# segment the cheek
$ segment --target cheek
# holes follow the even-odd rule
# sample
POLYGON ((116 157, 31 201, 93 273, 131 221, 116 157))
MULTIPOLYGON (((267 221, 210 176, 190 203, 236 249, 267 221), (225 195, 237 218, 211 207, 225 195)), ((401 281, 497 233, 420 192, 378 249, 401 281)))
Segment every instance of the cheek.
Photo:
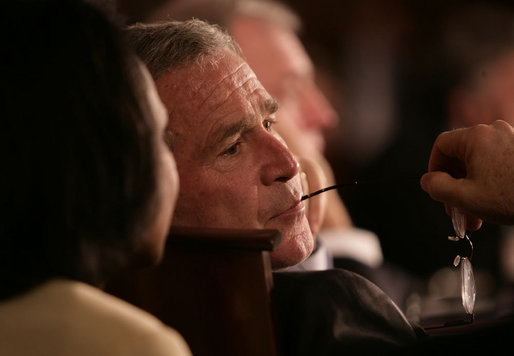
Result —
POLYGON ((164 241, 169 229, 178 196, 179 186, 179 180, 175 162, 172 155, 168 152, 164 151, 161 157, 160 163, 159 180, 159 199, 160 205, 158 221, 158 225, 164 236, 160 241, 164 241))
POLYGON ((159 167, 157 174, 157 181, 155 207, 152 208, 155 212, 147 231, 148 233, 142 243, 138 252, 138 257, 143 264, 152 264, 158 262, 162 256, 166 239, 170 228, 175 204, 178 194, 178 176, 173 158, 169 153, 165 152, 160 156, 159 167))
POLYGON ((289 125, 296 126, 300 126, 301 122, 303 122, 303 116, 302 118, 303 113, 301 109, 301 102, 293 98, 287 98, 280 102, 280 107, 278 113, 279 119, 282 121, 286 121, 289 125))
POLYGON ((175 208, 178 196, 180 183, 176 165, 175 161, 172 155, 167 152, 164 159, 165 161, 163 172, 165 185, 164 190, 165 190, 164 194, 168 197, 167 201, 168 209, 171 213, 170 212, 171 217, 175 208))
POLYGON ((181 169, 180 175, 181 179, 181 186, 173 223, 176 225, 189 226, 231 228, 258 228, 258 210, 257 187, 241 180, 234 176, 222 176, 185 169, 181 169))

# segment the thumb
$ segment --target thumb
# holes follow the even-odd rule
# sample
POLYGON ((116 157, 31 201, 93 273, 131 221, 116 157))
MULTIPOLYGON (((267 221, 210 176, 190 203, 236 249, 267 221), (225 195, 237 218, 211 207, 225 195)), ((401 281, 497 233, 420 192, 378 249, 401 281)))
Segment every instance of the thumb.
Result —
MULTIPOLYGON (((461 197, 465 195, 466 185, 469 181, 462 179, 456 179, 444 172, 439 171, 435 171, 424 174, 421 179, 421 187, 436 201, 444 202, 446 207, 447 213, 449 216, 449 206, 456 206, 461 207, 460 203, 461 197)), ((474 231, 479 229, 482 224, 482 219, 474 215, 467 214, 467 229, 474 231)))
POLYGON ((462 179, 456 179, 446 172, 438 171, 432 171, 434 172, 429 172, 423 175, 420 182, 422 189, 426 191, 434 200, 454 205, 459 196, 458 192, 462 190, 462 179))

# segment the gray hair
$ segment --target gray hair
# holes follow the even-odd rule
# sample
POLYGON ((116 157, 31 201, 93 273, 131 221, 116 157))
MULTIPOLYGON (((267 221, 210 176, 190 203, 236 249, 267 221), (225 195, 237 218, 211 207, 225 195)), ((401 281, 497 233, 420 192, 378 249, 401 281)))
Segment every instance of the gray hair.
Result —
POLYGON ((269 22, 288 29, 292 30, 297 33, 301 30, 301 20, 292 10, 285 5, 276 1, 270 0, 177 0, 169 2, 152 14, 147 20, 150 22, 166 20, 184 20, 192 18, 199 18, 207 21, 211 23, 215 23, 225 28, 229 28, 232 22, 236 19, 242 17, 249 17, 269 22))
POLYGON ((128 38, 136 52, 146 65, 155 80, 166 72, 194 64, 201 64, 202 60, 212 54, 223 49, 228 49, 241 56, 241 51, 239 47, 231 37, 217 25, 211 25, 206 22, 196 19, 185 21, 175 21, 152 24, 146 24, 138 23, 127 28, 128 38))

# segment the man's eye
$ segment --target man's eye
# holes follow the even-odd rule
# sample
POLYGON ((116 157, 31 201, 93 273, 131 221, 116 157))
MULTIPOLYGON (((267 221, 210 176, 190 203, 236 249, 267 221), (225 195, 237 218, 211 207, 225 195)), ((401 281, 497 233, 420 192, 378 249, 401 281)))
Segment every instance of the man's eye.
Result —
POLYGON ((271 130, 271 129, 273 122, 268 120, 267 120, 265 121, 264 121, 263 125, 266 131, 270 132, 271 130))
POLYGON ((223 155, 234 155, 238 153, 239 149, 240 142, 238 142, 228 148, 227 150, 223 152, 223 155))

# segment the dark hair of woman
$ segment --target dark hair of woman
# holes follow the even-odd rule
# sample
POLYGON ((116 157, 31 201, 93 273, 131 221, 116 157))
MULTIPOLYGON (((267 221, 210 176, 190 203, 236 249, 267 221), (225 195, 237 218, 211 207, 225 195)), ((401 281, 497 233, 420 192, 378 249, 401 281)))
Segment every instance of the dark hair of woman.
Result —
POLYGON ((151 215, 155 194, 157 161, 152 142, 157 139, 138 61, 123 40, 121 30, 93 6, 77 1, 35 1, 17 0, 0 4, 1 81, 1 96, 0 161, 2 165, 0 187, 1 204, 0 247, 0 299, 13 296, 49 279, 58 277, 75 279, 96 285, 129 260, 144 237, 145 223, 151 215))

